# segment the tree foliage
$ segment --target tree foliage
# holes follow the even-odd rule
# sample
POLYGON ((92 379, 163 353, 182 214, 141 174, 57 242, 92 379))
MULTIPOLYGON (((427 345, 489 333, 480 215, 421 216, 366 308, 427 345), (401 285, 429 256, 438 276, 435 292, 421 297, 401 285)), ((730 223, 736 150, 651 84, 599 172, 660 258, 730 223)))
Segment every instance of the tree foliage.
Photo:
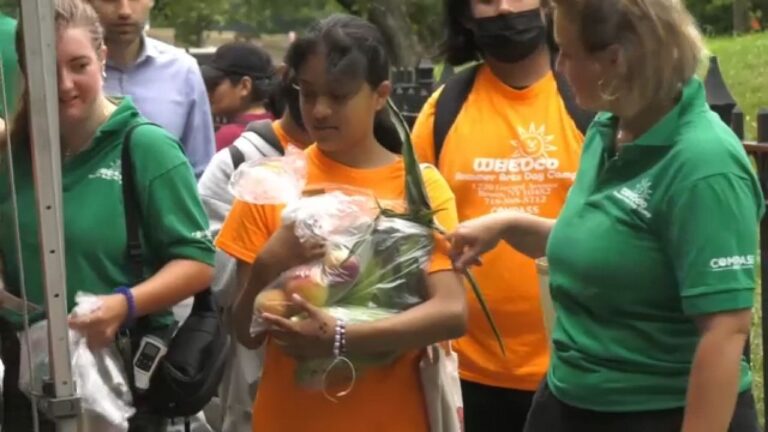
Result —
POLYGON ((441 26, 442 2, 438 0, 337 0, 348 12, 365 17, 378 26, 383 32, 397 64, 404 66, 415 66, 419 60, 433 56, 435 47, 442 33, 441 26))
MULTIPOLYGON (((387 37, 400 42, 402 57, 409 58, 428 56, 441 34, 440 23, 440 0, 204 0, 157 0, 152 17, 154 26, 173 27, 180 42, 191 45, 199 44, 203 30, 231 28, 253 35, 265 33, 282 33, 306 28, 313 20, 337 11, 344 11, 368 18, 380 26, 386 32, 393 32, 387 37)), ((729 34, 736 30, 733 25, 746 19, 748 27, 752 24, 751 19, 756 19, 764 27, 768 26, 768 0, 684 0, 687 6, 696 17, 704 31, 709 34, 729 34), (746 10, 748 17, 737 16, 746 10)), ((0 11, 12 16, 17 16, 19 0, 0 0, 0 11)))
POLYGON ((219 27, 229 20, 230 0, 157 0, 151 18, 153 26, 171 27, 175 29, 177 38, 180 42, 193 46, 201 46, 203 31, 219 27))
POLYGON ((440 0, 208 0, 204 2, 197 0, 157 0, 152 16, 153 26, 174 27, 178 41, 188 45, 200 45, 203 31, 218 29, 234 30, 247 36, 257 36, 264 33, 285 33, 293 30, 299 33, 315 20, 334 12, 344 11, 367 18, 382 30, 392 51, 401 64, 412 64, 429 55, 440 32, 439 24, 440 0))
POLYGON ((305 28, 319 18, 342 10, 334 1, 326 0, 229 0, 232 6, 228 24, 237 26, 242 29, 249 29, 250 33, 257 35, 264 33, 285 33, 289 31, 298 31, 305 28))
MULTIPOLYGON (((202 31, 213 29, 234 29, 239 32, 257 36, 264 33, 284 33, 292 30, 300 32, 316 19, 338 11, 343 11, 367 18, 382 29, 392 50, 396 52, 401 64, 411 64, 420 59, 430 56, 441 35, 441 0, 205 0, 157 0, 153 16, 153 24, 174 27, 181 42, 189 44, 199 42, 202 31)), ((749 23, 749 17, 756 17, 768 22, 768 0, 685 0, 686 4, 707 34, 728 34, 734 31, 734 23, 749 23), (746 12, 749 16, 738 16, 746 12)), ((15 0, 0 0, 6 2, 15 0)))
POLYGON ((703 31, 708 34, 721 34, 733 32, 733 6, 734 0, 686 0, 685 3, 691 12, 697 19, 703 31))

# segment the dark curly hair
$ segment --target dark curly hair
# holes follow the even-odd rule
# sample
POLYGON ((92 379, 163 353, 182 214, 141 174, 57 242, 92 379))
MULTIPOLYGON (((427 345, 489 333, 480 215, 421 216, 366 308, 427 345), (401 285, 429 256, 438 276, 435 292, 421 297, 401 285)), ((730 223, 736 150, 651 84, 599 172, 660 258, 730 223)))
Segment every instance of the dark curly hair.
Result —
MULTIPOLYGON (((359 17, 343 14, 335 14, 318 22, 310 28, 306 36, 302 36, 292 44, 286 56, 286 64, 295 76, 311 54, 321 52, 325 54, 329 77, 343 81, 363 80, 373 89, 389 79, 390 67, 390 60, 385 40, 376 26, 359 17)), ((395 153, 401 153, 402 140, 390 117, 388 109, 384 108, 377 113, 374 122, 374 134, 378 142, 388 150, 395 153)))

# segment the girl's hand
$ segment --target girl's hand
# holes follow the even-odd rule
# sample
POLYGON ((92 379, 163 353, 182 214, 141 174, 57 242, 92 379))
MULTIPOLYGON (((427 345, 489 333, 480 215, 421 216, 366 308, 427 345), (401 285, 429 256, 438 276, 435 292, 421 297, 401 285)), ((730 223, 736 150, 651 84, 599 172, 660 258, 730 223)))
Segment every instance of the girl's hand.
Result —
POLYGON ((298 238, 295 233, 295 223, 283 224, 270 238, 260 254, 271 265, 278 266, 281 272, 307 263, 323 257, 326 251, 325 243, 312 239, 303 241, 298 238))
POLYGON ((298 295, 293 295, 292 301, 297 309, 301 311, 298 315, 307 315, 299 321, 295 321, 267 313, 263 314, 262 318, 269 326, 268 332, 276 344, 287 354, 297 359, 328 357, 333 354, 336 320, 333 316, 307 302, 298 295))
POLYGON ((85 336, 89 348, 94 351, 108 347, 115 341, 115 336, 127 317, 128 313, 128 305, 124 296, 120 294, 100 296, 101 304, 94 312, 83 316, 70 317, 69 322, 70 328, 79 332, 85 336))

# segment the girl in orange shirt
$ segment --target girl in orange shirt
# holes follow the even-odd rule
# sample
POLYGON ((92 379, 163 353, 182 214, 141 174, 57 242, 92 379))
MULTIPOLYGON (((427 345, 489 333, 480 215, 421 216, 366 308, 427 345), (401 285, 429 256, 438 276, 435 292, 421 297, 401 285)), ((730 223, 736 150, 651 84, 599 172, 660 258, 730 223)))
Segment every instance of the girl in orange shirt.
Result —
MULTIPOLYGON (((349 324, 346 329, 346 351, 349 356, 371 355, 393 351, 406 353, 389 365, 368 369, 358 376, 351 393, 334 403, 319 392, 302 389, 294 383, 295 359, 327 358, 333 352, 336 321, 332 316, 299 300, 293 300, 309 315, 306 320, 295 322, 265 315, 270 327, 266 336, 252 337, 249 332, 254 300, 257 294, 284 271, 317 258, 325 252, 322 245, 302 245, 295 235, 292 225, 280 225, 280 206, 255 205, 237 201, 222 228, 216 244, 223 250, 238 259, 243 284, 234 308, 235 330, 242 345, 255 348, 266 342, 264 371, 253 411, 253 427, 260 432, 328 431, 343 432, 374 431, 421 432, 429 430, 425 401, 419 374, 419 362, 424 348, 431 344, 461 336, 467 327, 464 288, 446 253, 437 247, 427 271, 424 303, 389 318, 362 324, 349 324)), ((308 186, 331 183, 368 189, 382 202, 403 201, 405 196, 405 170, 399 153, 402 141, 386 115, 386 102, 391 90, 388 74, 390 67, 383 38, 374 26, 359 18, 335 14, 313 27, 308 36, 295 41, 287 56, 287 66, 295 72, 300 93, 302 116, 316 143, 307 150, 308 186)), ((457 218, 453 194, 436 169, 423 168, 424 182, 439 223, 449 230, 456 225, 457 218)))

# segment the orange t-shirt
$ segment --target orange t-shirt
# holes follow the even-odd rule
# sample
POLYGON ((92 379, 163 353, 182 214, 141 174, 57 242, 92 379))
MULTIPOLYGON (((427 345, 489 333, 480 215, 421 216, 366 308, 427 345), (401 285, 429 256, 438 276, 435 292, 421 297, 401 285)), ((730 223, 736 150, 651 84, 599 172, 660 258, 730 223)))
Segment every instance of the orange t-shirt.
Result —
MULTIPOLYGON (((419 366, 420 353, 416 351, 406 354, 388 366, 367 370, 358 377, 352 392, 335 403, 325 398, 321 392, 304 390, 294 385, 295 362, 268 339, 263 373, 253 411, 253 431, 277 432, 316 431, 351 432, 367 431, 378 432, 422 432, 429 429, 425 403, 420 381, 419 366)), ((308 187, 330 183, 368 189, 381 201, 404 202, 404 167, 401 160, 383 167, 363 170, 346 167, 326 157, 313 145, 306 150, 308 161, 308 187)), ((237 201, 224 224, 216 243, 219 248, 242 261, 253 262, 271 235, 279 228, 281 207, 253 205, 237 201)), ((437 213, 438 222, 448 229, 453 229, 457 223, 454 197, 447 184, 438 171, 432 167, 423 169, 424 182, 433 207, 444 210, 437 213)), ((452 269, 452 264, 443 247, 436 247, 428 272, 433 272, 452 269)))
MULTIPOLYGON (((550 74, 527 89, 515 90, 502 83, 487 66, 482 66, 478 73, 474 86, 446 138, 439 160, 439 168, 455 193, 460 221, 466 221, 492 212, 515 210, 552 218, 558 216, 577 171, 583 137, 570 117, 559 94, 554 76, 550 74)), ((548 347, 541 313, 538 282, 534 261, 503 243, 483 258, 484 266, 473 269, 506 344, 507 356, 503 356, 474 296, 468 293, 469 327, 467 335, 454 344, 460 359, 460 372, 463 379, 491 386, 528 390, 536 389, 548 366, 548 347)), ((438 91, 432 96, 423 109, 414 127, 413 140, 420 161, 435 164, 433 127, 438 91)))
POLYGON ((272 122, 272 127, 275 134, 283 147, 283 148, 287 148, 289 144, 299 147, 298 143, 293 142, 293 140, 285 131, 281 125, 280 121, 279 119, 272 122))

